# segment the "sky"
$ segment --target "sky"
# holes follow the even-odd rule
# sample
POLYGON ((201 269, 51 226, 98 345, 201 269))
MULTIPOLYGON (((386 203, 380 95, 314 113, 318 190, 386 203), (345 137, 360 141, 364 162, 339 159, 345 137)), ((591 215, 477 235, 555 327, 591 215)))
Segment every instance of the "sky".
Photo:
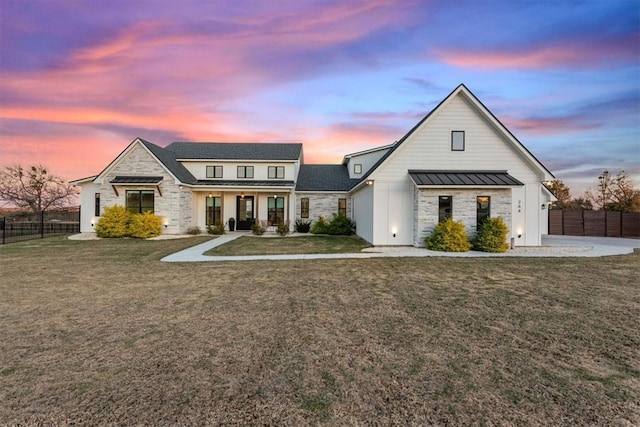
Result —
POLYGON ((69 180, 96 175, 137 136, 163 146, 175 141, 220 142, 303 142, 305 163, 339 163, 345 154, 393 143, 405 134, 457 86, 463 82, 539 160, 578 197, 588 187, 595 187, 600 172, 626 170, 640 187, 640 1, 634 0, 449 0, 323 0, 319 1, 251 0, 154 0, 0 0, 0 166, 44 164, 52 173, 69 180))

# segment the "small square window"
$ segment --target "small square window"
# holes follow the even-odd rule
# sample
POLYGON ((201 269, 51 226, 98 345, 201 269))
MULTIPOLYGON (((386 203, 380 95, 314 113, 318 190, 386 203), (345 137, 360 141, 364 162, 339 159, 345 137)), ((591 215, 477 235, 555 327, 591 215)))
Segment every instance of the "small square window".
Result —
POLYGON ((463 131, 452 131, 451 134, 451 147, 452 151, 464 151, 465 149, 465 132, 463 131))
POLYGON ((362 172, 362 165, 360 164, 354 164, 354 174, 361 174, 362 172))

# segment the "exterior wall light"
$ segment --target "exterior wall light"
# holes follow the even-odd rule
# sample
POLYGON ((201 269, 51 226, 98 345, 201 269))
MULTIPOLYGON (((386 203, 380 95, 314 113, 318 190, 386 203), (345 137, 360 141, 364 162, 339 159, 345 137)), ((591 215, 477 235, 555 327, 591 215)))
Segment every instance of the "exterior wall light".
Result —
POLYGON ((544 210, 545 210, 547 205, 545 204, 547 203, 543 203, 541 206, 541 209, 544 210))
POLYGON ((168 220, 165 220, 164 223, 164 227, 167 228, 168 226, 168 222, 169 224, 168 220))
POLYGON ((374 181, 375 180, 367 180, 365 181, 366 185, 373 185, 374 181))

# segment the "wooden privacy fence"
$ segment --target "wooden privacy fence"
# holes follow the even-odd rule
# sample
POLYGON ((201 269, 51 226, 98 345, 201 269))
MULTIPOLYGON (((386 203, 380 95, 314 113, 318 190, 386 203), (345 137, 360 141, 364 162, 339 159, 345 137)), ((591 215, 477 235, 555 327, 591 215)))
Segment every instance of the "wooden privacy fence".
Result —
POLYGON ((571 210, 552 210, 549 210, 549 234, 558 235, 614 237, 640 237, 640 213, 632 213, 613 211, 571 210))

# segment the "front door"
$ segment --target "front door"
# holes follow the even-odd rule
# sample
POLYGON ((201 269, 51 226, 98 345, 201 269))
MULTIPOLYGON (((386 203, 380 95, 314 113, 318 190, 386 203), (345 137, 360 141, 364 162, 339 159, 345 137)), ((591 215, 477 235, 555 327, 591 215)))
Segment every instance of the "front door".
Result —
POLYGON ((236 230, 251 230, 251 227, 254 223, 254 196, 237 196, 237 217, 236 230))

